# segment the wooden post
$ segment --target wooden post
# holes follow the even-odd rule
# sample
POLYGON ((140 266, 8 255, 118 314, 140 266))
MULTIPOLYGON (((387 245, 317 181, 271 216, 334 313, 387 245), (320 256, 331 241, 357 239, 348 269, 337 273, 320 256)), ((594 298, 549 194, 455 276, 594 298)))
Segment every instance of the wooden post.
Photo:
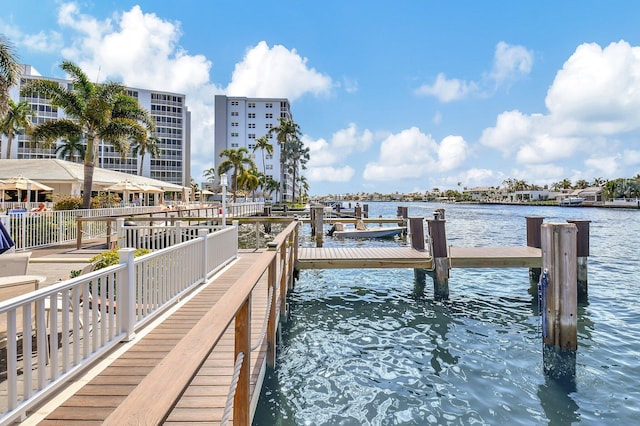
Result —
POLYGON ((586 301, 588 294, 588 257, 590 254, 590 248, 589 244, 590 236, 590 220, 567 220, 567 222, 575 224, 577 228, 577 285, 578 301, 586 301))
POLYGON ((440 219, 440 211, 434 214, 434 219, 429 219, 428 224, 429 234, 431 238, 433 251, 432 256, 434 264, 433 278, 434 284, 434 298, 441 299, 446 299, 449 295, 448 283, 450 262, 448 257, 445 227, 445 220, 440 219))
POLYGON ((313 223, 312 228, 315 228, 315 233, 316 247, 323 247, 323 213, 324 209, 323 206, 312 206, 313 216, 313 223))
POLYGON ((409 228, 411 235, 411 247, 417 250, 421 251, 425 251, 425 244, 424 227, 423 223, 425 219, 420 217, 409 218, 409 228))
MULTIPOLYGON (((526 231, 527 245, 528 247, 541 248, 541 226, 545 217, 533 216, 529 216, 525 218, 526 220, 526 231)), ((531 286, 537 290, 537 284, 539 281, 541 272, 541 268, 529 268, 529 275, 531 286)))
POLYGON ((369 217, 368 212, 368 204, 363 204, 363 210, 362 208, 364 218, 368 218, 369 217))
POLYGON ((241 366, 233 406, 233 423, 240 425, 250 425, 250 381, 251 363, 250 359, 251 351, 251 294, 250 294, 237 313, 235 319, 235 354, 234 359, 235 361, 240 353, 244 353, 244 359, 241 366))
POLYGON ((356 219, 361 219, 362 217, 362 209, 358 202, 356 205, 354 209, 354 215, 356 219))
POLYGON ((574 224, 566 223, 545 223, 541 227, 542 263, 544 274, 541 283, 541 288, 543 335, 543 362, 545 374, 555 379, 574 379, 577 344, 577 296, 576 281, 577 261, 576 252, 577 244, 576 239, 577 229, 574 224))

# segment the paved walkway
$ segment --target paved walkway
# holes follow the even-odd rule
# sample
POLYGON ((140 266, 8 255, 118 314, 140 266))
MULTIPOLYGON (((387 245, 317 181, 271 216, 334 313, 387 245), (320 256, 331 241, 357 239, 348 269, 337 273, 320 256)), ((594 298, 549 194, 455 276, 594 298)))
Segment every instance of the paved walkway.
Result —
POLYGON ((46 280, 41 285, 48 286, 62 279, 67 279, 72 270, 79 270, 86 266, 90 259, 106 250, 103 238, 94 240, 84 241, 80 250, 76 249, 76 242, 55 246, 40 248, 34 248, 27 251, 32 253, 26 274, 46 276, 46 280))

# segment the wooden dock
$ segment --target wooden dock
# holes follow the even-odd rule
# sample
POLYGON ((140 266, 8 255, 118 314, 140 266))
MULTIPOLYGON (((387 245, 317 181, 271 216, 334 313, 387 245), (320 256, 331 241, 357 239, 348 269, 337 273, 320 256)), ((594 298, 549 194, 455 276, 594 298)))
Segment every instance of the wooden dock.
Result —
MULTIPOLYGON (((329 248, 299 248, 296 269, 332 269, 365 268, 412 268, 433 269, 434 265, 433 259, 428 250, 421 251, 408 247, 396 247, 340 248, 333 247, 329 248)), ((449 260, 451 268, 504 268, 517 267, 540 268, 542 256, 541 249, 523 246, 513 246, 509 247, 449 247, 449 260)))
MULTIPOLYGON (((203 288, 182 306, 166 318, 152 330, 141 333, 127 350, 114 356, 112 361, 79 389, 65 392, 71 393, 66 400, 46 406, 29 420, 43 425, 66 424, 101 424, 124 400, 135 387, 154 369, 205 314, 238 280, 241 275, 255 262, 262 252, 239 252, 239 260, 203 288)), ((233 375, 234 361, 234 326, 232 322, 226 333, 193 378, 190 385, 178 401, 166 419, 167 423, 184 424, 198 422, 205 424, 220 424, 233 375)), ((258 285, 256 294, 265 296, 253 298, 251 317, 252 336, 259 336, 264 323, 267 306, 266 276, 258 285)), ((251 371, 263 371, 266 342, 251 353, 251 364, 259 367, 251 371)), ((251 376, 251 397, 257 402, 261 384, 260 375, 256 373, 251 376)), ((140 407, 139 417, 143 425, 145 407, 140 407)))

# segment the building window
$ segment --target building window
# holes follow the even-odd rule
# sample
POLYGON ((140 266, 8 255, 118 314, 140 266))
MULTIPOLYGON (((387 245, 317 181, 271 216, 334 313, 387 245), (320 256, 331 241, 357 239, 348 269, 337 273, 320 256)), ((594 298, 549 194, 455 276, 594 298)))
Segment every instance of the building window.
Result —
POLYGON ((236 132, 232 132, 231 135, 231 137, 238 137, 238 133, 236 132))
POLYGON ((273 108, 273 103, 267 103, 265 104, 266 108, 273 108))
POLYGON ((255 144, 248 144, 248 149, 250 150, 254 150, 255 148, 255 144))
POLYGON ((231 114, 231 116, 237 116, 240 114, 236 111, 232 111, 231 114))
POLYGON ((256 107, 256 103, 254 102, 249 102, 248 104, 248 108, 254 108, 256 107))
POLYGON ((231 101, 231 105, 234 106, 238 106, 239 104, 239 102, 237 101, 231 101))
POLYGON ((239 146, 239 144, 237 143, 232 143, 231 146, 233 148, 238 148, 239 146))
POLYGON ((271 170, 273 169, 273 165, 271 164, 267 164, 266 166, 265 164, 265 169, 267 170, 271 170))
POLYGON ((247 138, 250 139, 255 139, 256 137, 256 135, 251 133, 249 134, 248 134, 247 138))
POLYGON ((266 123, 265 126, 267 129, 271 129, 273 126, 274 125, 270 123, 266 123))
POLYGON ((233 127, 238 127, 238 122, 232 122, 231 125, 233 127))
POLYGON ((265 118, 270 119, 271 119, 273 118, 273 114, 271 113, 267 113, 266 115, 265 113, 265 118))
POLYGON ((254 118, 254 119, 256 118, 256 114, 254 113, 249 113, 248 116, 248 118, 254 118))
POLYGON ((252 129, 255 128, 255 123, 249 123, 248 126, 248 128, 252 129))
POLYGON ((265 157, 266 160, 270 160, 273 159, 273 154, 267 154, 265 157))

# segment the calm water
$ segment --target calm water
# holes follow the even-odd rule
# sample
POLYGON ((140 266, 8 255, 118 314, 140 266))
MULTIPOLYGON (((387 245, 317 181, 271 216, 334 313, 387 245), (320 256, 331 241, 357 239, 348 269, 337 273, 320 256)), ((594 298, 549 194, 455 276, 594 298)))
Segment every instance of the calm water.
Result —
MULTIPOLYGON (((640 258, 640 211, 584 208, 452 205, 425 203, 402 203, 412 216, 432 217, 434 208, 446 208, 448 243, 455 246, 526 245, 525 216, 544 216, 546 222, 563 222, 567 219, 591 219, 591 256, 589 260, 589 302, 579 305, 578 338, 575 385, 569 387, 544 378, 537 300, 529 294, 528 269, 452 269, 449 300, 434 300, 432 283, 429 277, 423 293, 415 286, 413 270, 335 270, 303 271, 289 299, 291 309, 289 321, 283 327, 277 367, 267 375, 254 425, 425 425, 430 424, 547 425, 621 425, 640 424, 640 258)), ((369 203, 370 216, 395 216, 397 203, 369 203)), ((326 237, 324 246, 364 244, 353 240, 337 241, 326 237)), ((401 240, 374 241, 374 244, 401 245, 401 240)))

